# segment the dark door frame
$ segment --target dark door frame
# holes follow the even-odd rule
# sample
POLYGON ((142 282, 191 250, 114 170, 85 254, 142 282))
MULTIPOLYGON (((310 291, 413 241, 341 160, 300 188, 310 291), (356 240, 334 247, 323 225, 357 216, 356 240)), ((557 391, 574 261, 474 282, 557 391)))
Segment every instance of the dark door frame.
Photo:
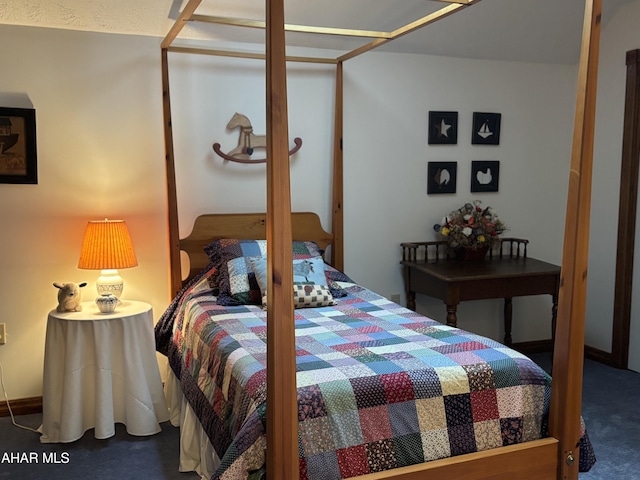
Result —
POLYGON ((627 76, 623 133, 621 175, 615 284, 613 329, 612 338, 611 364, 619 368, 628 368, 629 342, 631 319, 633 272, 639 168, 640 164, 640 48, 626 52, 627 76))

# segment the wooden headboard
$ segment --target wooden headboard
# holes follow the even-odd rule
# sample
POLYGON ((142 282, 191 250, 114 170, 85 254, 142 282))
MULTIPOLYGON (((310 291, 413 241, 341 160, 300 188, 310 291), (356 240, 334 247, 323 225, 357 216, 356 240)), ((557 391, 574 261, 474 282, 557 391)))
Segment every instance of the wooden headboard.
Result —
MULTIPOLYGON (((244 214, 205 214, 196 218, 192 231, 189 236, 179 241, 180 250, 185 252, 189 258, 189 271, 187 276, 183 281, 183 285, 209 264, 209 259, 204 251, 204 247, 213 241, 223 238, 248 239, 266 239, 266 213, 246 213, 244 214)), ((291 214, 293 241, 314 241, 321 249, 326 250, 328 246, 333 244, 335 236, 323 229, 321 222, 317 214, 312 212, 296 212, 291 214)))

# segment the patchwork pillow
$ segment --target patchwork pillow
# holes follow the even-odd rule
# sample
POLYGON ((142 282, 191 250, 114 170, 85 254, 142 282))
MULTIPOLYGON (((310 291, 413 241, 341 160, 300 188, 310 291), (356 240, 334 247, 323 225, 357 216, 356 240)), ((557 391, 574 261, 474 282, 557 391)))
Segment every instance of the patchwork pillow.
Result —
MULTIPOLYGON (((336 304, 327 282, 324 270, 325 266, 323 258, 319 256, 305 259, 293 259, 293 282, 294 308, 319 307, 336 304)), ((248 259, 262 293, 262 303, 263 307, 267 305, 267 271, 266 258, 262 257, 250 257, 248 259)))
MULTIPOLYGON (((336 303, 328 287, 324 285, 298 284, 294 284, 293 288, 294 302, 294 308, 322 307, 326 306, 335 305, 336 303)), ((263 304, 266 305, 266 295, 263 299, 263 304)))
MULTIPOLYGON (((261 294, 253 270, 248 263, 247 257, 266 257, 266 240, 220 239, 206 246, 204 250, 218 270, 218 282, 219 292, 217 301, 219 305, 232 305, 261 304, 261 294)), ((313 242, 305 242, 295 241, 292 245, 293 259, 302 259, 321 256, 323 251, 313 242)))
MULTIPOLYGON (((323 258, 319 256, 305 259, 293 259, 293 280, 294 284, 314 284, 328 286, 324 270, 325 264, 323 258)), ((247 259, 254 273, 261 292, 265 292, 267 288, 267 265, 265 257, 250 257, 247 259)))
MULTIPOLYGON (((264 296, 262 292, 266 292, 267 286, 267 266, 266 257, 248 257, 247 259, 253 271, 261 293, 261 297, 264 296)), ((264 304, 264 300, 262 303, 264 304)))
MULTIPOLYGON (((312 283, 326 285, 333 298, 341 298, 347 295, 346 291, 335 282, 342 282, 355 283, 352 279, 342 272, 325 263, 323 257, 314 257, 310 259, 318 263, 313 266, 316 272, 312 283), (323 271, 324 277, 323 281, 319 276, 319 271, 323 271)), ((255 273, 259 288, 262 292, 266 291, 266 257, 248 257, 251 263, 251 267, 255 273), (264 261, 258 262, 259 258, 264 261)), ((296 266, 296 262, 301 262, 301 260, 294 260, 294 283, 302 281, 301 278, 296 279, 296 268, 300 271, 305 266, 301 265, 296 266)), ((263 301, 263 305, 266 303, 263 301)))

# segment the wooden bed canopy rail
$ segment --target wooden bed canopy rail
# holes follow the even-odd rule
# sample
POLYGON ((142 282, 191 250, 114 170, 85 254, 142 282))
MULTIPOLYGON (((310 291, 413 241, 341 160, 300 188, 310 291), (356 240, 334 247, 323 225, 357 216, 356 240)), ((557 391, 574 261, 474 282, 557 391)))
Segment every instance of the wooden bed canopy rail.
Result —
MULTIPOLYGON (((333 158, 332 264, 343 270, 343 173, 342 164, 343 62, 474 4, 480 0, 441 0, 446 6, 393 32, 379 32, 290 25, 284 23, 284 0, 266 0, 266 20, 262 21, 208 17, 194 14, 202 0, 189 0, 161 45, 171 278, 171 291, 174 295, 181 287, 180 249, 169 79, 168 52, 266 59, 267 163, 267 213, 261 221, 268 244, 268 270, 267 391, 267 479, 290 480, 298 478, 298 452, 294 314, 292 292, 292 258, 290 244, 293 237, 289 174, 286 62, 292 61, 336 64, 336 98, 333 158), (172 45, 188 20, 266 29, 266 55, 172 45), (373 39, 368 43, 335 59, 285 56, 285 31, 346 35, 373 39)), ((397 479, 408 480, 450 478, 470 480, 503 478, 529 480, 578 478, 581 394, 589 221, 598 49, 600 30, 601 0, 586 0, 569 183, 558 319, 556 333, 549 438, 357 477, 362 480, 397 479)))
MULTIPOLYGON (((448 16, 470 5, 478 3, 482 0, 434 0, 447 5, 415 21, 409 23, 392 31, 377 31, 303 25, 283 24, 282 29, 286 32, 292 32, 327 35, 366 38, 373 38, 374 40, 352 51, 335 58, 299 57, 285 57, 287 61, 311 62, 316 63, 338 63, 366 52, 448 16)), ((202 0, 190 0, 185 7, 161 44, 161 48, 172 52, 204 54, 220 56, 229 56, 241 58, 266 59, 267 54, 258 54, 236 51, 219 50, 206 48, 173 46, 173 44, 188 21, 267 30, 267 21, 254 20, 195 14, 196 9, 200 6, 202 0)))
MULTIPOLYGON (((168 53, 181 53, 263 60, 267 60, 269 55, 268 40, 268 21, 262 21, 196 14, 203 0, 189 0, 161 44, 164 130, 166 159, 170 254, 170 272, 171 295, 177 294, 183 285, 181 261, 175 173, 175 157, 171 119, 171 107, 168 57, 168 53), (187 22, 201 22, 231 26, 263 29, 267 30, 267 50, 264 54, 199 47, 173 45, 187 22)), ((332 246, 330 263, 341 271, 344 265, 342 193, 343 183, 342 136, 343 114, 343 62, 387 43, 448 16, 482 0, 433 0, 446 5, 433 12, 390 32, 284 24, 280 27, 283 36, 286 31, 294 32, 368 38, 375 39, 336 58, 327 58, 296 56, 284 56, 284 62, 294 62, 328 64, 336 65, 336 86, 333 148, 332 213, 332 228, 334 239, 332 246)))

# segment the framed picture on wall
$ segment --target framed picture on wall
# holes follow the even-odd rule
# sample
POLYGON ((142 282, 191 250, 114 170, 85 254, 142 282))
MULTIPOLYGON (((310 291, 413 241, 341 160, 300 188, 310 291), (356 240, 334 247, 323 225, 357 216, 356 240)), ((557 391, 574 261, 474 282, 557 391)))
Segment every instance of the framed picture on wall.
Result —
POLYGON ((36 134, 35 115, 35 109, 29 109, 0 107, 0 183, 13 184, 37 184, 36 134))
POLYGON ((448 145, 457 144, 458 118, 458 112, 442 111, 429 111, 429 117, 428 122, 429 126, 428 139, 428 143, 432 145, 448 145))
POLYGON ((472 161, 471 178, 471 192, 498 192, 499 180, 500 161, 472 161))
POLYGON ((500 141, 500 137, 501 113, 492 113, 474 112, 473 115, 472 140, 472 144, 477 145, 499 145, 500 141))
POLYGON ((456 192, 457 168, 457 162, 428 162, 428 175, 427 194, 435 194, 454 193, 456 192))

